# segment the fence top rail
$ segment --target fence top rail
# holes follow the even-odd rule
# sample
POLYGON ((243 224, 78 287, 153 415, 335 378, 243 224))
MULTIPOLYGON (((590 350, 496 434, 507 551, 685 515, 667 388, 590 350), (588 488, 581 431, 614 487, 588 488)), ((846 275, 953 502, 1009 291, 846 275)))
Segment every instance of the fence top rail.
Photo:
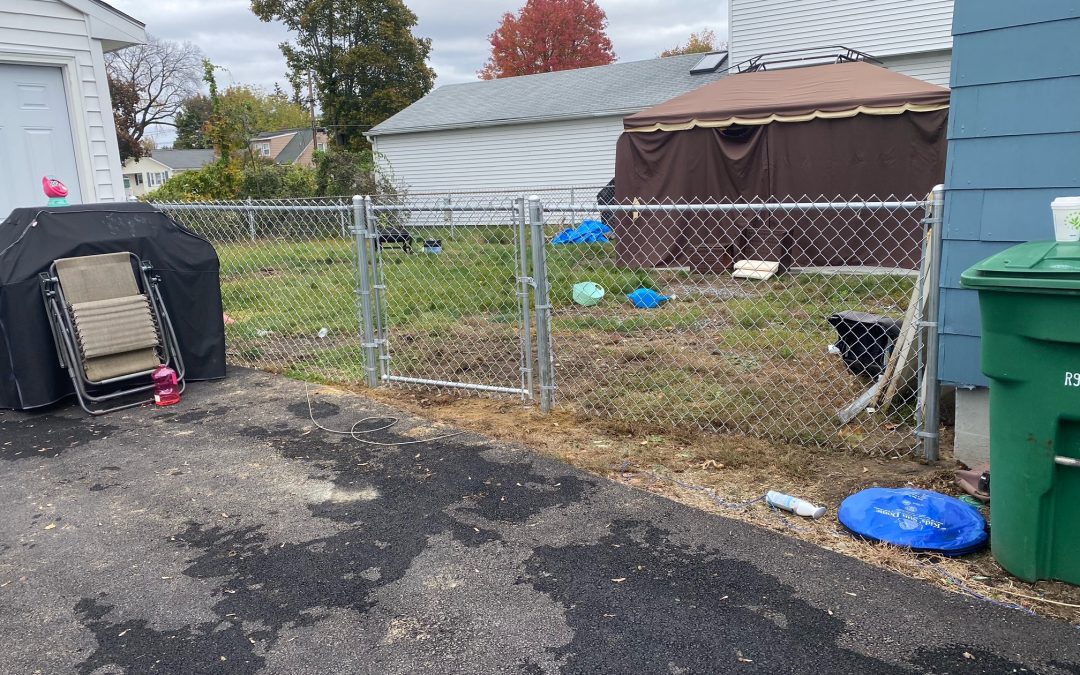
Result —
POLYGON ((274 211, 297 212, 352 212, 352 204, 317 205, 309 204, 281 203, 270 204, 262 203, 250 203, 239 201, 225 203, 221 202, 214 203, 198 202, 151 202, 156 207, 163 210, 186 211, 239 211, 243 212, 274 211))
POLYGON ((516 211, 516 205, 512 202, 495 202, 484 204, 445 205, 435 204, 381 204, 373 205, 372 210, 376 212, 440 213, 451 212, 478 212, 485 213, 495 211, 516 211))
POLYGON ((852 201, 830 202, 760 202, 659 204, 655 203, 629 204, 548 204, 541 201, 544 212, 559 213, 590 211, 631 212, 732 212, 755 211, 808 211, 812 210, 873 209, 914 210, 925 206, 926 202, 914 200, 908 201, 852 201))

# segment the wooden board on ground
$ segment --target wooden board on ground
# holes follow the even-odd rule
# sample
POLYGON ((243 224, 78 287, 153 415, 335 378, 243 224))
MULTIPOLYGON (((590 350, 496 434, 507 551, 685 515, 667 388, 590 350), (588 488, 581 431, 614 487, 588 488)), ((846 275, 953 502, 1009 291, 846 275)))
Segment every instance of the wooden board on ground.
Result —
MULTIPOLYGON (((919 282, 914 286, 899 338, 895 344, 886 368, 880 380, 883 384, 878 396, 872 403, 878 412, 887 413, 897 401, 898 396, 911 389, 918 375, 918 350, 919 324, 925 312, 926 301, 929 295, 928 276, 925 272, 920 275, 919 282)), ((928 259, 930 254, 930 239, 923 259, 928 259)))
POLYGON ((749 260, 739 260, 734 265, 734 271, 731 277, 741 279, 766 280, 778 273, 780 266, 779 261, 749 260))

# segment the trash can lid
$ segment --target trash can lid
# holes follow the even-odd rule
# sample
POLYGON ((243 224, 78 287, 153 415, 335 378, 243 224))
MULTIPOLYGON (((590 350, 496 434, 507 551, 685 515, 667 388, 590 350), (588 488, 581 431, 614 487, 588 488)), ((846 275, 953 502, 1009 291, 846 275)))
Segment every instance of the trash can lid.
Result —
POLYGON ((982 289, 1037 289, 1071 291, 1080 291, 1080 242, 1035 241, 1019 244, 998 253, 974 265, 961 274, 961 286, 965 288, 982 289))

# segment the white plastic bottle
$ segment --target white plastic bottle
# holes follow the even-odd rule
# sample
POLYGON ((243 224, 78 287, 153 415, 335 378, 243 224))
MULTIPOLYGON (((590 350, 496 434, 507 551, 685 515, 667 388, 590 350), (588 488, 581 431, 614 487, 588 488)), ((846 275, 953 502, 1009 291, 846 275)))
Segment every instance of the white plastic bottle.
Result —
POLYGON ((789 495, 775 491, 769 491, 766 496, 766 501, 770 506, 793 513, 799 516, 815 519, 821 518, 826 513, 826 508, 817 506, 805 500, 789 495))

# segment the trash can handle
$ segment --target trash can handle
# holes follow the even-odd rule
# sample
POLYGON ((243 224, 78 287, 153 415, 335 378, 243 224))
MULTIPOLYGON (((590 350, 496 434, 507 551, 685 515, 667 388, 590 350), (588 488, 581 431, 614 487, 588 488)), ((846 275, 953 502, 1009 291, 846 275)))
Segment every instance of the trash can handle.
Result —
POLYGON ((1073 467, 1080 468, 1080 459, 1068 457, 1060 456, 1055 456, 1055 462, 1057 465, 1073 467))

